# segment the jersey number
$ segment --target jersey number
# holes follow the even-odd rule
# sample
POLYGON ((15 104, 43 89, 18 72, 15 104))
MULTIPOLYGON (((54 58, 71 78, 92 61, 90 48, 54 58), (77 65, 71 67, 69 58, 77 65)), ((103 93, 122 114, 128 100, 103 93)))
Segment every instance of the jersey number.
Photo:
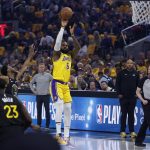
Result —
POLYGON ((17 110, 17 106, 15 105, 6 105, 4 106, 4 110, 6 110, 7 111, 6 116, 8 119, 9 119, 16 118, 14 119, 18 118, 19 114, 17 110))

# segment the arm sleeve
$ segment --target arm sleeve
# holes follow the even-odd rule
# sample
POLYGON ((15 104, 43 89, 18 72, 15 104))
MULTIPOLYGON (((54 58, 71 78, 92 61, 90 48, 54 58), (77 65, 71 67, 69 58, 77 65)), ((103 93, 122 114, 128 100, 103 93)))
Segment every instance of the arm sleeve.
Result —
POLYGON ((64 28, 61 28, 57 36, 54 48, 54 51, 60 51, 62 41, 64 30, 64 28))

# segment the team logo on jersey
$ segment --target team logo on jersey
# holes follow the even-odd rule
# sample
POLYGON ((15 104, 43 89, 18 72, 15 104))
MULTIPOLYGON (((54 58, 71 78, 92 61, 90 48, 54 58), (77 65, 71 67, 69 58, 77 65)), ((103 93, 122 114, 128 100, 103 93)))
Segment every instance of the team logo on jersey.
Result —
POLYGON ((69 57, 64 56, 62 61, 68 61, 66 60, 71 61, 71 58, 69 57))
POLYGON ((102 104, 98 104, 97 107, 96 111, 97 109, 97 122, 98 124, 102 124, 103 120, 103 111, 102 104))

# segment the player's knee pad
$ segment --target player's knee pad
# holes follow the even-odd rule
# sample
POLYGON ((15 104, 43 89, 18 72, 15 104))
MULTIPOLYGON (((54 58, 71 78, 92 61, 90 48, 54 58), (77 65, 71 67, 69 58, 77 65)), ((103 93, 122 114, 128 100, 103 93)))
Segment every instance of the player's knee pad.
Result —
POLYGON ((61 122, 62 118, 63 106, 63 100, 61 100, 59 99, 58 101, 54 103, 54 106, 56 110, 55 119, 56 122, 61 122))

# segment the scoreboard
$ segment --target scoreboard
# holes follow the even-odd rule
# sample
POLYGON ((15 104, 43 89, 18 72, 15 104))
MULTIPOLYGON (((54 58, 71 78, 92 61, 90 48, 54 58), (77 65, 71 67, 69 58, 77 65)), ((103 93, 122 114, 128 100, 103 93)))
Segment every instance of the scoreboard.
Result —
POLYGON ((0 22, 0 38, 2 38, 6 36, 12 31, 16 31, 18 28, 18 22, 16 21, 9 21, 5 22, 0 22))

